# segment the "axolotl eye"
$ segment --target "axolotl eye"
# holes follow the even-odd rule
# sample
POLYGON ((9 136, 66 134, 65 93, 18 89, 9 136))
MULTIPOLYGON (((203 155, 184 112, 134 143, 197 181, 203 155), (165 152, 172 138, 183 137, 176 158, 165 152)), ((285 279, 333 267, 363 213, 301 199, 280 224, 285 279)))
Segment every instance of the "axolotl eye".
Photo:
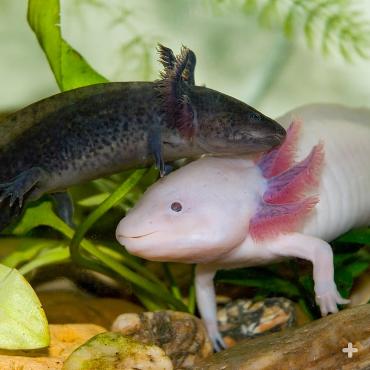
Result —
POLYGON ((261 115, 255 112, 249 112, 248 116, 249 118, 249 120, 256 122, 262 121, 261 120, 261 115))
POLYGON ((178 202, 173 202, 171 205, 171 210, 173 210, 175 212, 180 212, 182 209, 182 204, 178 202))

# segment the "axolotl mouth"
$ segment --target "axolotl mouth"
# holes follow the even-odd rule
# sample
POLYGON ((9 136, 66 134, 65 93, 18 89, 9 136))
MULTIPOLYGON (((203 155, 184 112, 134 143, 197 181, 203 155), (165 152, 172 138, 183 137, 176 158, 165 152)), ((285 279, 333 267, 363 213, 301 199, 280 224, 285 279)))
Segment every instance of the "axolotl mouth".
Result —
POLYGON ((152 232, 140 235, 134 236, 129 236, 121 234, 117 234, 116 236, 118 240, 129 239, 139 239, 153 234, 157 232, 158 231, 154 231, 152 232))

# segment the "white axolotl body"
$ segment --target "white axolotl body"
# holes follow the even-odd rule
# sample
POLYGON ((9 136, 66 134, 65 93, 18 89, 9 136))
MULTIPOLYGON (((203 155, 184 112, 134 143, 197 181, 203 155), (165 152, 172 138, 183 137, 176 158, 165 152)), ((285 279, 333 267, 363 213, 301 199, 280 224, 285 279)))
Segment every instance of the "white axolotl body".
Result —
POLYGON ((278 120, 286 129, 292 121, 299 119, 303 124, 294 124, 290 127, 286 141, 281 147, 266 154, 259 160, 252 158, 222 158, 206 157, 193 162, 160 180, 147 190, 142 198, 117 227, 117 239, 132 254, 152 260, 197 263, 196 276, 196 290, 198 307, 216 349, 220 349, 224 344, 217 328, 215 294, 213 278, 217 270, 270 263, 284 257, 298 257, 312 261, 316 298, 323 315, 337 311, 337 304, 348 303, 339 295, 334 280, 332 249, 327 243, 352 228, 370 224, 370 111, 365 109, 353 109, 331 104, 317 104, 299 108, 286 114, 278 120), (291 162, 295 152, 296 162, 291 162))

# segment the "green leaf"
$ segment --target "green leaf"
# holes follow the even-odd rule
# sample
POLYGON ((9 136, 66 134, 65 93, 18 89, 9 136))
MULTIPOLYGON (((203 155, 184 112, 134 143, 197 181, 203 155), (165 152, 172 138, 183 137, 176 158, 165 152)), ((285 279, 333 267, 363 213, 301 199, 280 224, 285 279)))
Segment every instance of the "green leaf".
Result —
POLYGON ((95 207, 99 205, 109 197, 110 193, 109 193, 103 192, 105 193, 102 193, 85 198, 78 201, 78 203, 80 206, 87 207, 95 207))
POLYGON ((355 278, 359 276, 368 269, 369 265, 369 262, 363 261, 357 261, 353 263, 346 267, 346 271, 351 274, 353 278, 355 278))
MULTIPOLYGON (((364 12, 358 9, 358 3, 354 0, 258 0, 246 0, 239 5, 241 11, 248 15, 253 12, 257 13, 260 23, 264 26, 270 26, 272 21, 281 27, 286 37, 291 38, 303 31, 307 42, 308 46, 312 47, 316 38, 318 45, 321 45, 321 50, 325 56, 334 50, 338 50, 346 60, 351 61, 354 54, 367 59, 369 58, 370 41, 368 29, 369 20, 364 16, 364 12)), ((238 4, 235 0, 231 5, 238 4)))
POLYGON ((292 37, 294 34, 295 27, 294 26, 295 16, 294 5, 292 8, 285 19, 283 26, 284 32, 284 33, 288 38, 292 38, 292 37))
POLYGON ((345 269, 342 269, 335 271, 335 279, 337 286, 338 289, 340 293, 343 297, 348 297, 352 287, 354 280, 352 275, 350 271, 348 271, 345 269))
POLYGON ((268 27, 272 25, 273 22, 276 17, 275 17, 278 12, 277 4, 277 0, 270 0, 265 3, 261 11, 259 19, 260 19, 261 24, 262 24, 268 27))
POLYGON ((3 264, 9 267, 13 267, 14 268, 23 263, 33 259, 37 256, 39 252, 46 248, 55 247, 59 242, 54 240, 46 239, 28 238, 21 242, 20 244, 16 249, 16 250, 9 254, 0 261, 3 264))
POLYGON ((38 298, 32 288, 19 272, 3 265, 0 266, 0 348, 9 350, 22 349, 33 349, 42 348, 48 346, 50 341, 47 320, 38 298))
POLYGON ((360 229, 355 229, 350 231, 336 239, 335 242, 347 243, 366 244, 370 244, 370 228, 362 228, 360 229))
POLYGON ((60 5, 58 0, 48 0, 47 3, 43 0, 29 0, 28 11, 28 21, 30 26, 35 33, 39 43, 46 55, 59 87, 63 91, 92 84, 107 82, 107 80, 93 69, 77 51, 75 50, 62 38, 60 26, 60 5))
POLYGON ((245 0, 242 6, 243 11, 247 13, 250 13, 257 10, 255 9, 258 9, 257 0, 245 0))
POLYGON ((17 225, 13 228, 12 233, 16 235, 23 235, 35 228, 39 226, 49 226, 59 231, 64 230, 65 226, 64 222, 57 216, 55 214, 53 210, 52 203, 49 201, 44 201, 34 206, 28 207, 23 217, 17 225))
POLYGON ((43 266, 52 264, 61 263, 67 261, 70 257, 68 245, 65 243, 64 245, 60 245, 56 247, 45 250, 35 259, 31 260, 26 264, 19 268, 19 272, 23 275, 31 271, 36 268, 43 266))
POLYGON ((250 268, 248 269, 242 269, 227 271, 219 271, 216 276, 217 283, 218 282, 226 283, 236 285, 260 288, 268 292, 284 294, 290 297, 296 297, 300 295, 298 288, 294 284, 287 280, 273 275, 271 271, 267 272, 262 269, 254 269, 250 268))

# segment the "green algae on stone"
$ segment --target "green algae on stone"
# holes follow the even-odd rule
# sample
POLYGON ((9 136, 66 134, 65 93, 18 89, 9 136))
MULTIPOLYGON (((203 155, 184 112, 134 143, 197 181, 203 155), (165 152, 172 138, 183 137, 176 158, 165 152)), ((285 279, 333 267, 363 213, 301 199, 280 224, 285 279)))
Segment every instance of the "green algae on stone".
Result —
POLYGON ((152 345, 145 345, 139 342, 124 336, 118 333, 106 332, 95 336, 74 351, 65 362, 63 366, 63 370, 106 370, 123 369, 128 370, 132 369, 149 370, 153 369, 164 370, 172 370, 173 368, 171 361, 165 354, 163 350, 156 346, 152 345))

